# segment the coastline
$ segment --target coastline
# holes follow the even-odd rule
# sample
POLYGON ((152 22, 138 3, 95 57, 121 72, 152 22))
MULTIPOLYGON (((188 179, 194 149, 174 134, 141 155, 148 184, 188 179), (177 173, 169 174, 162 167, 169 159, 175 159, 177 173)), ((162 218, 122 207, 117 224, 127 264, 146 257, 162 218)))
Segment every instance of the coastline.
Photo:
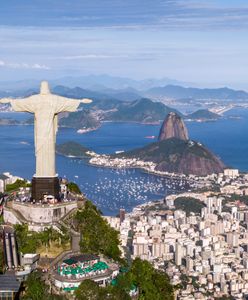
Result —
POLYGON ((112 159, 108 157, 110 156, 104 155, 100 155, 90 151, 85 153, 85 156, 75 156, 63 154, 56 151, 57 154, 68 158, 79 159, 85 159, 87 164, 94 167, 98 168, 119 169, 137 169, 142 171, 147 174, 160 177, 166 178, 174 180, 182 180, 188 182, 192 187, 207 186, 211 186, 212 175, 213 176, 217 175, 215 174, 203 177, 198 176, 191 174, 188 175, 177 173, 164 172, 155 170, 156 164, 152 162, 146 162, 141 160, 131 159, 121 158, 123 159, 112 159), (116 162, 113 164, 112 162, 116 162))

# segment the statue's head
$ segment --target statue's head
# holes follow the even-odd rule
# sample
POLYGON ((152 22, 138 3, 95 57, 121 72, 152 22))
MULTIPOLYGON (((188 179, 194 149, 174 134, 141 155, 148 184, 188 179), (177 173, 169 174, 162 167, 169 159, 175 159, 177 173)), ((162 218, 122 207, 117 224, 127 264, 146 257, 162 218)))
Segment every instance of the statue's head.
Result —
POLYGON ((40 94, 45 95, 50 94, 50 92, 49 85, 47 81, 42 81, 41 83, 40 90, 40 94))

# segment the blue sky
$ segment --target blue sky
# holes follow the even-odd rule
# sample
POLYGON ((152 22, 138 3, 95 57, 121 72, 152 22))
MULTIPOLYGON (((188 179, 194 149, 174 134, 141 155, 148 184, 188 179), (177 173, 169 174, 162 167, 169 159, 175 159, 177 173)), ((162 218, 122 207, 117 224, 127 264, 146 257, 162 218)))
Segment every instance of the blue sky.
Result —
POLYGON ((106 74, 130 77, 135 79, 168 77, 204 86, 211 86, 226 85, 238 88, 248 89, 247 81, 248 73, 248 1, 232 0, 203 0, 199 1, 189 0, 77 0, 9 0, 0 2, 0 80, 17 80, 27 78, 58 78, 66 75, 75 76, 90 74, 106 74))

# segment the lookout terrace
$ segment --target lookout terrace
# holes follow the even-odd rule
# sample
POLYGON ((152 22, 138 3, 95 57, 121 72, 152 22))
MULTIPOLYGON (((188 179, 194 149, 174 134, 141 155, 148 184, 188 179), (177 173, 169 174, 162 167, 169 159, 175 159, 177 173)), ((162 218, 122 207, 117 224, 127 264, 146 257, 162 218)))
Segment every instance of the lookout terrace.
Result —
POLYGON ((105 286, 107 282, 111 281, 118 275, 119 271, 118 265, 105 261, 101 260, 99 256, 94 255, 90 254, 82 254, 77 256, 73 256, 60 262, 55 268, 53 273, 54 283, 56 287, 65 291, 74 291, 80 284, 83 280, 88 279, 93 280, 101 285, 105 286))

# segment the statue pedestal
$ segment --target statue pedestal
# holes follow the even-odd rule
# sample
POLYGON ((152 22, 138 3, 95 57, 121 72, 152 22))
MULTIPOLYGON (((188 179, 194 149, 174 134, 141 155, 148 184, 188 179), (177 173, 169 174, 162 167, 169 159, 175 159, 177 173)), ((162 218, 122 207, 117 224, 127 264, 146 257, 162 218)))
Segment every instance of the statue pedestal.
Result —
POLYGON ((60 198, 59 191, 60 193, 60 186, 58 177, 33 177, 32 182, 32 199, 36 200, 42 200, 44 199, 44 195, 51 195, 55 197, 55 198, 59 200, 60 198))

